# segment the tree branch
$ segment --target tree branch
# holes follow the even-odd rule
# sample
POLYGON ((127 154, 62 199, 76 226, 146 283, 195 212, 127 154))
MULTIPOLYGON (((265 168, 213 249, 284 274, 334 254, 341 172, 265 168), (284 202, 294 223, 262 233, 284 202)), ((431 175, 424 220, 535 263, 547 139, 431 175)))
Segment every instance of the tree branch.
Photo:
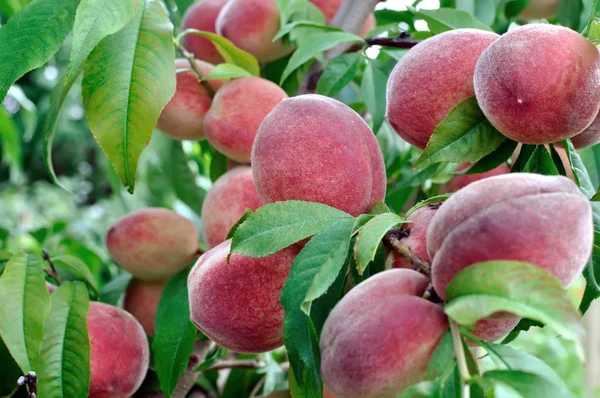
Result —
POLYGON ((265 365, 263 362, 255 360, 249 359, 251 360, 224 359, 218 361, 212 366, 206 369, 205 371, 219 370, 224 369, 236 368, 253 369, 258 369, 264 367, 265 365))
POLYGON ((407 248, 402 244, 401 239, 406 236, 406 232, 400 229, 393 229, 388 232, 384 237, 383 241, 404 258, 418 271, 428 276, 430 275, 430 264, 415 255, 407 248))
POLYGON ((45 249, 42 250, 44 260, 49 264, 51 270, 45 269, 44 268, 44 272, 57 283, 58 286, 60 286, 62 282, 53 262, 50 257, 49 252, 45 249))
POLYGON ((192 30, 186 30, 177 36, 174 40, 175 45, 177 49, 188 62, 193 72, 197 77, 199 81, 202 85, 207 91, 210 97, 213 98, 215 94, 215 90, 213 88, 205 78, 200 71, 195 59, 194 54, 190 53, 182 44, 182 40, 185 34, 192 30))
POLYGON ((467 363, 462 340, 458 326, 453 320, 450 320, 450 329, 452 337, 454 348, 455 355, 457 362, 460 376, 461 380, 461 398, 470 398, 470 387, 468 382, 471 378, 467 363))
POLYGON ((421 42, 418 40, 414 40, 410 39, 410 35, 403 31, 400 35, 390 38, 374 37, 365 39, 368 46, 374 46, 376 45, 380 46, 396 48, 405 49, 409 49, 415 46, 421 42))

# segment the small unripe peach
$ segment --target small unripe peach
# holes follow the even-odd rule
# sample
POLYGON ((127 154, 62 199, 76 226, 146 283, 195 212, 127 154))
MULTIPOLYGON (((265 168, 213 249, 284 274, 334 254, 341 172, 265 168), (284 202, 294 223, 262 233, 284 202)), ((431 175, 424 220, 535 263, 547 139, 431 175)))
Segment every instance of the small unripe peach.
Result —
POLYGON ((139 280, 134 278, 129 283, 125 291, 123 305, 124 309, 133 315, 140 323, 143 327, 146 333, 151 336, 155 336, 155 320, 157 308, 163 291, 168 281, 160 281, 152 282, 139 280))
POLYGON ((294 245, 270 256, 262 258, 252 258, 237 254, 232 254, 228 265, 227 258, 232 240, 227 240, 202 255, 193 268, 188 278, 188 286, 191 320, 204 334, 219 345, 236 352, 249 353, 258 353, 273 350, 283 344, 283 328, 284 312, 279 300, 282 288, 289 273, 291 265, 299 249, 294 245))
POLYGON ((287 97, 286 93, 277 85, 265 79, 254 77, 243 77, 235 80, 223 86, 215 96, 211 107, 204 120, 204 127, 206 138, 217 150, 236 162, 249 163, 251 155, 252 146, 259 127, 263 120, 280 101, 287 97))
POLYGON ((394 269, 377 274, 356 286, 336 305, 326 320, 320 337, 321 359, 321 372, 326 387, 338 398, 364 398, 395 397, 406 388, 422 380, 432 355, 440 340, 449 327, 442 307, 421 298, 429 283, 426 277, 414 271, 406 269, 394 269))
POLYGON ((474 95, 473 80, 474 69, 481 53, 495 40, 501 36, 494 33, 475 29, 458 29, 445 32, 426 40, 409 50, 392 71, 387 84, 387 118, 394 130, 406 141, 419 148, 424 149, 438 124, 445 119, 450 111, 462 101, 474 95))
POLYGON ((186 267, 197 257, 199 234, 193 223, 184 217, 170 210, 159 208, 145 208, 134 212, 120 219, 111 226, 107 233, 106 239, 107 249, 117 264, 138 278, 151 281, 164 280, 169 278, 186 267))
POLYGON ((91 302, 87 318, 87 324, 90 343, 90 385, 89 398, 115 398, 130 397, 141 385, 148 369, 150 353, 148 342, 143 328, 133 316, 120 308, 97 302, 91 302))
POLYGON ((600 55, 596 47, 580 34, 568 28, 545 24, 531 24, 514 29, 505 34, 486 49, 478 60, 474 76, 474 84, 477 100, 483 112, 492 125, 510 139, 527 144, 544 144, 563 140, 577 135, 587 128, 596 117, 600 108, 600 55))
POLYGON ((526 8, 519 14, 519 17, 529 20, 542 19, 550 19, 554 17, 556 13, 560 0, 530 0, 526 8))
MULTIPOLYGON (((199 82, 196 74, 190 69, 190 65, 188 61, 184 59, 177 59, 175 62, 176 69, 186 69, 176 73, 177 86, 176 91, 173 97, 163 110, 158 120, 157 128, 172 138, 180 140, 199 140, 204 138, 204 119, 212 103, 212 99, 211 95, 203 85, 199 82)), ((214 67, 214 66, 203 61, 195 61, 198 68, 203 76, 207 76, 214 67)), ((216 92, 224 82, 221 80, 209 80, 208 83, 216 92)))
POLYGON ((226 240, 228 232, 243 214, 246 209, 255 210, 261 206, 261 202, 256 191, 251 167, 236 167, 219 178, 208 192, 203 203, 202 210, 202 225, 205 239, 209 247, 212 248, 226 240))
MULTIPOLYGON (((215 33, 216 31, 216 20, 221 10, 229 0, 201 0, 191 5, 186 11, 182 19, 181 25, 181 30, 193 29, 215 33)), ((183 41, 184 47, 194 55, 196 59, 203 60, 213 64, 218 64, 224 61, 222 57, 210 40, 197 35, 190 34, 183 37, 183 41)))

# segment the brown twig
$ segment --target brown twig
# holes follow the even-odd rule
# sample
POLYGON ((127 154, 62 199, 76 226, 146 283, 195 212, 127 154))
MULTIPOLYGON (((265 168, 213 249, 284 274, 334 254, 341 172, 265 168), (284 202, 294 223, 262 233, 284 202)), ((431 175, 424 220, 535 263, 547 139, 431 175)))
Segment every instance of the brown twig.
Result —
POLYGON ((214 347, 215 343, 209 340, 205 340, 201 341, 197 341, 193 350, 186 369, 179 379, 176 387, 171 396, 173 398, 184 398, 195 384, 201 372, 196 372, 195 369, 203 362, 207 355, 214 347))
POLYGON ((388 38, 378 37, 366 38, 365 41, 368 46, 373 46, 377 45, 380 46, 397 48, 404 49, 409 49, 415 46, 422 41, 411 39, 409 34, 403 32, 399 35, 394 37, 388 38))
POLYGON ((254 369, 258 369, 264 367, 265 365, 263 362, 251 359, 247 360, 228 359, 224 359, 218 361, 213 365, 206 369, 205 371, 209 371, 234 368, 254 369))
POLYGON ((402 244, 401 239, 406 236, 406 232, 400 229, 393 229, 386 234, 384 238, 384 242, 386 243, 405 259, 418 271, 428 276, 430 275, 430 264, 416 256, 407 248, 402 244))
POLYGON ((207 91, 212 99, 215 95, 215 91, 209 83, 204 77, 199 69, 195 59, 194 55, 185 49, 183 45, 176 40, 175 43, 178 50, 182 55, 188 62, 192 70, 196 75, 199 81, 207 91))
POLYGON ((51 278, 55 281, 58 286, 60 286, 62 282, 53 262, 50 257, 49 252, 45 249, 42 250, 44 260, 48 263, 51 269, 49 270, 44 268, 44 272, 51 278))

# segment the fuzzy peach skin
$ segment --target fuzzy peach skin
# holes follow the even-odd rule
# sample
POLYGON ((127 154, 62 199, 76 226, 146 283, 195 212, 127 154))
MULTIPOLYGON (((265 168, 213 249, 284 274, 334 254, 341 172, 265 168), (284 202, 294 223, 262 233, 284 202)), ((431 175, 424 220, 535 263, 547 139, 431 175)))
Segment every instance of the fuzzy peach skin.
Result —
POLYGON ((290 200, 302 200, 322 203, 342 210, 355 216, 365 212, 377 201, 385 199, 386 179, 384 162, 377 140, 364 120, 350 108, 338 101, 319 95, 302 95, 281 101, 264 120, 258 131, 252 151, 251 163, 257 191, 263 203, 290 200))
MULTIPOLYGON (((181 30, 192 29, 215 33, 216 31, 216 20, 221 10, 229 0, 200 0, 189 7, 183 16, 181 30)), ((194 55, 196 59, 202 60, 216 65, 225 61, 210 40, 197 35, 190 34, 183 37, 183 41, 184 47, 194 55)))
POLYGON ((87 324, 90 342, 90 389, 88 398, 117 398, 130 397, 141 385, 148 369, 150 353, 148 342, 143 328, 133 316, 120 308, 97 302, 91 302, 87 318, 87 324))
POLYGON ((202 210, 202 224, 204 236, 209 248, 212 248, 226 240, 227 235, 230 229, 241 217, 246 209, 255 210, 262 205, 255 188, 251 167, 245 166, 241 166, 233 169, 219 178, 208 192, 203 203, 202 210))
MULTIPOLYGON (((211 96, 204 86, 199 82, 195 73, 190 69, 190 65, 188 61, 184 59, 176 59, 175 64, 176 69, 188 69, 176 73, 176 91, 173 97, 163 110, 158 120, 157 128, 164 133, 172 138, 180 140, 200 140, 204 138, 204 119, 212 103, 211 96)), ((214 66, 203 61, 195 61, 200 71, 204 76, 208 75, 214 66)), ((223 80, 209 80, 208 82, 216 92, 223 84, 223 80)))
POLYGON ((276 0, 232 0, 227 3, 218 16, 216 23, 216 32, 228 39, 238 47, 254 55, 260 63, 265 63, 278 59, 292 51, 293 47, 284 45, 281 39, 273 42, 273 38, 278 33, 280 25, 280 15, 276 0))
POLYGON ((514 29, 505 34, 482 53, 475 69, 474 84, 477 100, 486 117, 502 134, 516 141, 529 144, 544 144, 563 140, 579 134, 591 124, 600 110, 600 54, 591 42, 572 29, 546 24, 531 24, 514 29))
POLYGON ((528 20, 543 19, 550 19, 554 17, 556 13, 560 0, 531 0, 527 6, 519 15, 520 18, 528 20))
MULTIPOLYGON (((486 178, 498 175, 506 174, 510 173, 511 170, 509 166, 505 164, 501 164, 501 165, 493 169, 483 173, 473 174, 469 174, 457 175, 453 176, 449 183, 443 188, 443 191, 448 192, 455 192, 463 188, 473 182, 486 178)), ((468 163, 463 163, 458 166, 456 171, 464 170, 472 165, 468 163)))
POLYGON ((249 353, 269 352, 283 344, 283 328, 284 312, 279 300, 280 294, 295 256, 299 253, 299 248, 292 246, 270 256, 256 259, 233 253, 227 265, 227 256, 230 250, 231 240, 227 240, 202 255, 193 268, 188 278, 188 286, 191 320, 202 332, 219 345, 236 352, 249 353))
POLYGON ((152 281, 168 279, 189 265, 197 256, 199 237, 199 233, 193 223, 184 217, 170 210, 159 208, 145 208, 134 212, 120 219, 111 226, 107 233, 106 242, 108 250, 116 263, 139 279, 152 281))
POLYGON ((464 100, 474 95, 473 80, 474 69, 480 54, 495 40, 501 36, 494 33, 475 29, 457 29, 434 36, 413 47, 397 64, 390 75, 387 85, 387 119, 395 131, 406 141, 419 148, 424 149, 438 124, 445 119, 451 109, 464 100))
MULTIPOLYGON (((441 202, 424 206, 414 211, 407 219, 409 223, 403 225, 403 229, 407 235, 400 240, 403 246, 407 248, 413 255, 430 264, 431 260, 428 254, 427 249, 426 237, 428 228, 431 221, 437 210, 441 206, 441 202)), ((393 262, 391 267, 395 268, 403 268, 412 269, 413 265, 398 253, 393 250, 392 255, 393 262)))
POLYGON ((257 77, 244 77, 232 81, 221 88, 214 98, 212 105, 205 118, 204 127, 206 138, 216 149, 234 161, 241 163, 249 163, 253 142, 259 127, 264 119, 279 102, 288 97, 286 93, 276 84, 265 79, 257 77))
MULTIPOLYGON (((572 143, 576 149, 580 149, 595 145, 600 142, 600 114, 594 120, 591 125, 586 128, 583 132, 571 138, 572 143)), ((557 144, 562 145, 562 142, 557 144)))
POLYGON ((155 336, 155 317, 160 298, 168 281, 144 281, 133 278, 128 285, 125 291, 123 306, 125 310, 133 315, 143 327, 147 335, 155 336))
MULTIPOLYGON (((308 0, 312 3, 319 8, 324 15, 328 24, 330 24, 334 18, 338 11, 343 1, 344 0, 308 0)), ((360 36, 365 36, 369 31, 375 27, 376 23, 375 18, 373 14, 369 14, 369 15, 362 28, 361 29, 360 36)))
POLYGON ((439 297, 446 298, 446 287, 456 273, 472 264, 493 260, 509 260, 529 262, 553 273, 567 287, 582 270, 591 254, 593 239, 591 208, 588 200, 570 179, 560 176, 547 176, 525 173, 513 173, 489 178, 472 183, 447 199, 434 216, 428 229, 427 242, 429 255, 433 258, 432 271, 432 280, 439 297))
POLYGON ((449 327, 442 307, 421 298, 429 283, 427 278, 415 271, 406 269, 395 269, 379 273, 356 286, 335 306, 325 322, 320 339, 322 377, 327 388, 338 398, 372 398, 395 397, 405 389, 423 378, 432 355, 441 338, 449 327))
MULTIPOLYGON (((503 319, 486 319, 478 321, 475 325, 474 329, 470 331, 471 334, 484 341, 493 342, 497 341, 505 337, 519 322, 521 318, 508 314, 502 314, 503 319)), ((477 344, 468 339, 467 342, 470 345, 476 346, 477 344)))

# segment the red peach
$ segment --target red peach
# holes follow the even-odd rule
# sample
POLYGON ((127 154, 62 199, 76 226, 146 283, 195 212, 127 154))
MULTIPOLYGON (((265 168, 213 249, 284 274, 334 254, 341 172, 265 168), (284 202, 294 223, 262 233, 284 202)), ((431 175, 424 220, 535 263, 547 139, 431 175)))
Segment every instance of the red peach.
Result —
MULTIPOLYGON (((308 0, 312 3, 319 8, 324 15, 328 24, 330 24, 334 18, 342 4, 343 0, 308 0)), ((361 29, 360 35, 363 36, 369 31, 375 27, 376 23, 375 18, 373 14, 369 14, 369 15, 362 28, 361 29)))
POLYGON ((600 142, 600 114, 594 120, 591 125, 586 128, 583 132, 571 138, 572 143, 576 149, 580 149, 595 145, 600 142))
POLYGON ((132 315, 119 308, 99 302, 91 302, 87 318, 87 324, 90 342, 90 385, 89 398, 115 398, 130 397, 141 385, 148 369, 150 353, 148 342, 143 328, 132 315))
MULTIPOLYGON (((511 169, 505 164, 501 164, 501 165, 493 169, 483 173, 473 174, 469 174, 457 175, 453 176, 451 180, 443 190, 446 192, 455 192, 463 188, 473 182, 486 178, 498 175, 506 174, 510 173, 511 169)), ((458 166, 456 171, 464 170, 472 165, 468 163, 463 163, 458 166)))
POLYGON ((165 287, 168 281, 148 282, 133 278, 128 285, 125 292, 123 305, 124 309, 133 315, 140 323, 143 327, 147 335, 155 336, 155 321, 156 313, 160 298, 165 287))
POLYGON ((207 140, 219 151, 236 162, 249 163, 253 142, 259 127, 263 120, 280 101, 287 97, 286 93, 277 85, 265 79, 254 77, 245 77, 232 81, 221 88, 213 99, 213 103, 204 120, 204 129, 207 140))
POLYGON ((283 344, 283 331, 284 311, 279 300, 282 288, 289 273, 292 262, 299 251, 298 247, 292 246, 272 255, 262 258, 251 258, 238 254, 232 254, 228 265, 227 258, 232 240, 228 240, 203 254, 193 268, 188 278, 188 287, 191 319, 198 329, 219 345, 236 352, 257 353, 273 350, 283 344))
MULTIPOLYGON (((216 31, 216 20, 222 8, 224 7, 228 0, 202 0, 192 4, 186 11, 181 22, 181 30, 192 29, 215 33, 216 31)), ((183 40, 184 47, 189 51, 194 54, 195 58, 206 61, 213 64, 218 64, 224 61, 222 57, 210 40, 197 35, 190 34, 185 36, 183 40)))

